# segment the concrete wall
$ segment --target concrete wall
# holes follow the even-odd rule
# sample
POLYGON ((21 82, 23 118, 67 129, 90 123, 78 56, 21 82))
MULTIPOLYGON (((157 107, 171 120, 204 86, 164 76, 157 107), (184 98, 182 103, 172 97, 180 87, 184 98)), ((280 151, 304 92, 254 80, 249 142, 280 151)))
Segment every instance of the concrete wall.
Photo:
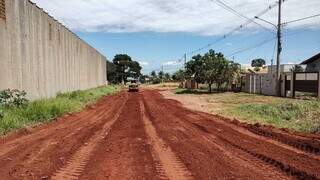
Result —
POLYGON ((82 90, 99 86, 104 85, 106 81, 106 58, 74 34, 35 5, 27 0, 5 0, 5 18, 0 18, 0 89, 14 88, 28 91, 28 96, 33 99, 38 98, 52 97, 58 92, 65 92, 77 90, 82 90))
POLYGON ((255 94, 272 95, 276 95, 276 87, 275 74, 271 75, 273 74, 266 73, 268 74, 246 74, 245 79, 245 87, 243 91, 246 92, 255 94))

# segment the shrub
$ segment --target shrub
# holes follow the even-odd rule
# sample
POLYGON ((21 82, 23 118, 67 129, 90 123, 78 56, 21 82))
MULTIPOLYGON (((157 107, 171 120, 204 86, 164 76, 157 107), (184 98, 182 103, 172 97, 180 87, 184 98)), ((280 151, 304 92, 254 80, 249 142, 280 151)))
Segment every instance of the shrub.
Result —
POLYGON ((10 90, 11 89, 0 90, 0 106, 8 107, 13 106, 20 106, 24 105, 29 101, 26 98, 26 93, 25 91, 21 91, 16 89, 10 90))

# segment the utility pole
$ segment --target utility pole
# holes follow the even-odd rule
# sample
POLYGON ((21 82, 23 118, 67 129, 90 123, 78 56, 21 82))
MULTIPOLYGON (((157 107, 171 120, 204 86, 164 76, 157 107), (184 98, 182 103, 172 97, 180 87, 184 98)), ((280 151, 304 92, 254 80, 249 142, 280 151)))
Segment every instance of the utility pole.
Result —
POLYGON ((281 30, 282 26, 281 21, 282 1, 284 0, 279 0, 278 20, 277 31, 277 37, 278 41, 277 46, 277 61, 276 78, 276 92, 277 96, 281 96, 281 91, 280 76, 281 78, 280 70, 280 66, 281 60, 280 62, 282 48, 281 35, 281 30))
POLYGON ((187 54, 185 52, 184 57, 184 66, 186 70, 187 58, 187 54))

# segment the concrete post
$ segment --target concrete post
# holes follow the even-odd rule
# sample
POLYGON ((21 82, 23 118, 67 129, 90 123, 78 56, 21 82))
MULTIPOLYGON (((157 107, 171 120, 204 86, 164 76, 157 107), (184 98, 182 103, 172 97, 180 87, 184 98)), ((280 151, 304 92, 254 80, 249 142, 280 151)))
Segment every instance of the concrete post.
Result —
POLYGON ((291 97, 294 98, 295 98, 295 87, 296 73, 293 72, 292 74, 291 83, 291 97))
POLYGON ((260 74, 260 84, 259 82, 260 88, 260 94, 262 94, 262 76, 260 74))
POLYGON ((290 95, 293 99, 294 98, 293 95, 294 81, 294 76, 293 72, 291 73, 289 74, 291 74, 290 87, 290 95))
POLYGON ((281 95, 282 97, 286 97, 286 74, 281 74, 281 83, 282 81, 281 86, 281 95))
POLYGON ((253 90, 254 88, 253 93, 256 94, 256 75, 253 75, 253 90))
POLYGON ((252 75, 250 73, 249 78, 249 92, 251 95, 252 91, 252 75))

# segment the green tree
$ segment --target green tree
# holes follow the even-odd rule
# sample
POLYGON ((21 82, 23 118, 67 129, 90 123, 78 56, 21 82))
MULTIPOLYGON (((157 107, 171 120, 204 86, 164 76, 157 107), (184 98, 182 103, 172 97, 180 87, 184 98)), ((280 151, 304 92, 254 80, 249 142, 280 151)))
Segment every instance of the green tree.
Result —
POLYGON ((185 72, 184 71, 180 69, 180 70, 177 71, 173 74, 172 79, 175 81, 180 81, 181 82, 185 80, 185 72))
POLYGON ((238 82, 236 81, 240 78, 241 72, 242 74, 241 65, 238 63, 236 63, 232 61, 229 61, 228 68, 228 73, 226 78, 228 79, 228 85, 230 85, 236 83, 238 82))
POLYGON ((228 64, 229 62, 224 58, 223 54, 219 53, 215 53, 215 51, 211 50, 209 52, 204 55, 203 59, 204 67, 203 65, 204 74, 204 78, 207 83, 209 87, 209 92, 212 92, 212 86, 214 83, 218 86, 217 87, 219 91, 221 85, 225 82, 227 81, 228 73, 228 64))
POLYGON ((171 75, 169 73, 165 73, 164 76, 165 81, 170 81, 171 79, 171 75))
POLYGON ((163 79, 164 75, 164 73, 165 72, 161 71, 158 73, 158 77, 161 79, 163 79))
POLYGON ((107 61, 107 78, 108 82, 115 84, 118 83, 117 78, 116 65, 111 62, 107 61))
POLYGON ((198 55, 192 57, 191 61, 189 61, 186 65, 186 74, 187 78, 191 78, 191 77, 198 83, 203 83, 205 81, 204 76, 204 71, 203 67, 204 63, 203 62, 203 58, 202 56, 198 54, 198 55))
POLYGON ((138 62, 137 61, 133 61, 129 55, 125 54, 118 54, 114 57, 113 61, 113 65, 109 66, 113 68, 111 76, 111 78, 113 78, 115 82, 120 83, 125 83, 127 82, 127 78, 130 77, 135 79, 139 78, 140 75, 141 77, 141 72, 142 68, 138 62), (115 67, 115 71, 114 71, 114 65, 115 67))
POLYGON ((159 84, 161 81, 156 72, 157 71, 152 71, 151 74, 151 80, 152 84, 159 84))
POLYGON ((154 78, 158 77, 157 76, 156 71, 152 71, 151 73, 151 77, 154 78))
POLYGON ((128 76, 133 78, 136 79, 140 77, 141 76, 141 72, 142 68, 138 62, 136 61, 132 61, 129 63, 129 67, 128 76))
POLYGON ((114 56, 113 62, 116 66, 117 80, 117 82, 125 83, 128 77, 128 73, 130 65, 132 61, 131 57, 126 54, 118 54, 114 56))
POLYGON ((264 59, 258 58, 260 59, 256 59, 252 60, 251 66, 254 67, 259 67, 259 68, 264 66, 265 64, 266 66, 266 61, 264 59))

